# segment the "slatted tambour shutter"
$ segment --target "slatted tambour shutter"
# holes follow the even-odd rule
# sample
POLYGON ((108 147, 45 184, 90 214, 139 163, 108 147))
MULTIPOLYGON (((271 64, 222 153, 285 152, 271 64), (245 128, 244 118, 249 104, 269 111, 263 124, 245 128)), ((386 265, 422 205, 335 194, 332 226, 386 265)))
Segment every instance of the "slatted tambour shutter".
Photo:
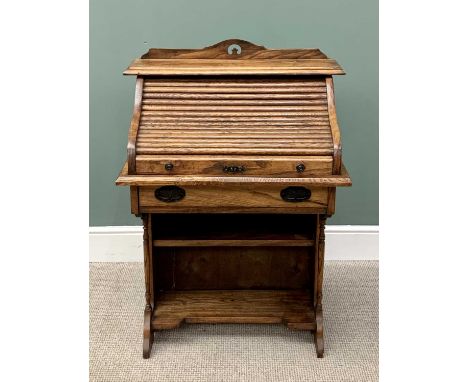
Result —
POLYGON ((216 154, 243 155, 248 154, 271 155, 333 155, 333 143, 328 113, 327 90, 324 76, 311 77, 265 78, 202 77, 166 78, 147 77, 144 81, 140 121, 136 147, 136 154, 216 154))

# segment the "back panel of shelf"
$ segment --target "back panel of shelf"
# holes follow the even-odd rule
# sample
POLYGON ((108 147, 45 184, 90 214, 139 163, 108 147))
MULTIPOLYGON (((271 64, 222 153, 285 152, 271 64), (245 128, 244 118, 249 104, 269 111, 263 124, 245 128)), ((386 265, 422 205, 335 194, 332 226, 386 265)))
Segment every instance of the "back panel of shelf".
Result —
MULTIPOLYGON (((244 289, 310 289, 313 284, 313 268, 314 246, 274 245, 251 246, 239 244, 235 246, 203 246, 153 247, 153 259, 155 290, 204 290, 223 289, 227 290, 244 289)), ((285 215, 253 214, 249 215, 235 214, 177 214, 163 215, 154 214, 153 219, 153 238, 156 242, 160 240, 195 240, 200 241, 227 238, 244 243, 261 238, 266 245, 269 240, 304 240, 314 241, 315 217, 311 215, 285 215)))

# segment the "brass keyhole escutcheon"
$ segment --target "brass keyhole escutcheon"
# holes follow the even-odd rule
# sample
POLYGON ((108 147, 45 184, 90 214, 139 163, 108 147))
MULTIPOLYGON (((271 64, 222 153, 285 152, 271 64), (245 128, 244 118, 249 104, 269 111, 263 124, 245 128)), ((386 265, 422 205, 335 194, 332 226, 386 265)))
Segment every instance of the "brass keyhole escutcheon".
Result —
POLYGON ((225 165, 227 166, 223 166, 223 171, 226 173, 241 173, 245 171, 245 167, 243 166, 228 165, 230 166, 225 165))

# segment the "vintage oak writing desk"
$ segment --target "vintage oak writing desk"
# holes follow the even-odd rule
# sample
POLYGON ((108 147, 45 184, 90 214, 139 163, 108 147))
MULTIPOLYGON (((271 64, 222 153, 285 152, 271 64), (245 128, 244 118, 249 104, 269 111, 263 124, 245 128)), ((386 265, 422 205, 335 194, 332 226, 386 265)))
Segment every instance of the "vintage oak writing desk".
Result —
POLYGON ((145 295, 143 357, 149 358, 155 330, 176 328, 182 323, 285 323, 289 328, 312 331, 318 357, 322 357, 324 349, 323 336, 322 291, 326 218, 334 214, 336 186, 351 186, 351 181, 341 160, 341 142, 335 107, 332 75, 344 73, 339 65, 317 49, 272 50, 241 40, 228 40, 203 49, 151 49, 140 59, 135 60, 124 73, 137 76, 134 108, 127 147, 128 159, 116 183, 130 187, 131 211, 142 218, 144 226, 144 261, 146 288, 145 295))

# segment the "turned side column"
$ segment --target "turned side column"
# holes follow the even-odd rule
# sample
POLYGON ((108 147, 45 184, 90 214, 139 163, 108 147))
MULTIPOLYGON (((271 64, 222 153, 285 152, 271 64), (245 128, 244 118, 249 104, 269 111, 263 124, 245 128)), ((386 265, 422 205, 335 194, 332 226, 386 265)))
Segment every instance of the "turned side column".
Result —
POLYGON ((319 215, 318 223, 319 223, 318 233, 318 237, 317 262, 317 291, 316 296, 317 294, 316 306, 322 306, 322 299, 323 295, 322 291, 323 283, 324 258, 325 246, 325 226, 327 217, 324 215, 319 215))
POLYGON ((153 310, 152 299, 153 299, 152 292, 152 265, 151 234, 151 214, 142 214, 143 228, 144 265, 145 281, 145 301, 146 301, 144 313, 143 343, 143 358, 149 358, 151 351, 153 340, 153 331, 151 327, 151 322, 153 310))
POLYGON ((314 305, 316 321, 316 329, 314 333, 314 340, 316 348, 317 357, 322 358, 324 350, 323 329, 323 322, 322 301, 323 295, 322 291, 323 283, 324 259, 325 245, 325 231, 326 215, 319 215, 317 218, 316 245, 315 258, 315 282, 314 305))

